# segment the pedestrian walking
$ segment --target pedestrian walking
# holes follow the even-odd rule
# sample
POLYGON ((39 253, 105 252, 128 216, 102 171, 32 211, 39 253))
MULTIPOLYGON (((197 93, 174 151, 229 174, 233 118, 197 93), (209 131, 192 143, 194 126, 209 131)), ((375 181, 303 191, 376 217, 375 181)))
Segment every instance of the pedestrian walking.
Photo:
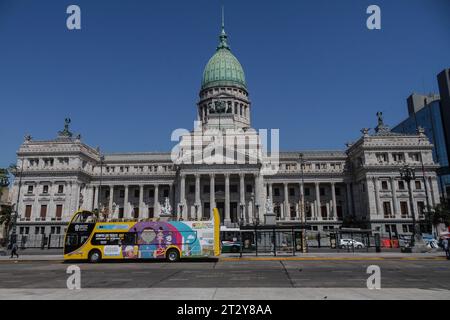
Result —
POLYGON ((445 250, 446 258, 450 260, 449 242, 448 238, 444 238, 443 243, 442 241, 444 252, 445 250))
POLYGON ((18 252, 18 248, 17 243, 13 243, 12 247, 11 248, 11 254, 10 258, 13 258, 15 255, 18 259, 19 257, 18 252))

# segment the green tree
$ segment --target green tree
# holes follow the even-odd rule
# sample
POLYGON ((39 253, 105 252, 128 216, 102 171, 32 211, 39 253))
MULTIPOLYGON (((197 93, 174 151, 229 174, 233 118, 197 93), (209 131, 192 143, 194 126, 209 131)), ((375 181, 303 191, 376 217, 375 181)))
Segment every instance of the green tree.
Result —
POLYGON ((9 229, 12 217, 12 207, 10 206, 4 206, 1 208, 0 215, 0 226, 4 225, 6 227, 3 229, 4 235, 3 233, 3 238, 5 239, 9 233, 9 229))
POLYGON ((3 193, 3 189, 9 186, 9 171, 8 169, 0 168, 0 200, 1 198, 3 193))
POLYGON ((446 202, 434 206, 434 210, 429 211, 430 219, 431 223, 435 226, 440 225, 438 224, 443 223, 447 226, 450 225, 450 205, 446 202))

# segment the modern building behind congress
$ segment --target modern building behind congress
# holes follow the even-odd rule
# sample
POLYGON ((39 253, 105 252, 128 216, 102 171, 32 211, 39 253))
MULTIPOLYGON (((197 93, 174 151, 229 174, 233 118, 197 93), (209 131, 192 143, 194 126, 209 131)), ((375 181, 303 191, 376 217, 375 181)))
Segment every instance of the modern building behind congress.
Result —
POLYGON ((394 127, 392 131, 400 133, 416 133, 419 126, 425 129, 425 133, 434 147, 433 152, 433 159, 441 167, 437 170, 441 196, 447 198, 450 193, 450 172, 448 156, 450 152, 450 69, 446 69, 439 73, 437 77, 439 88, 439 94, 432 93, 427 95, 423 95, 414 93, 407 98, 408 114, 408 118, 403 121, 394 127))

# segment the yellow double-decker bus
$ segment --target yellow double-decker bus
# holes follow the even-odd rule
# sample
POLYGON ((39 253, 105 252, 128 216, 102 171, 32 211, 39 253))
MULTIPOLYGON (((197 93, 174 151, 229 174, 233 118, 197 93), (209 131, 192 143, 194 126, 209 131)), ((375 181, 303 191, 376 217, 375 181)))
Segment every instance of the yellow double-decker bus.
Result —
POLYGON ((64 245, 64 260, 86 260, 93 263, 113 259, 165 259, 170 262, 174 262, 186 257, 211 257, 220 255, 220 219, 218 210, 214 208, 212 218, 207 221, 130 221, 126 220, 104 221, 98 221, 94 213, 89 211, 79 211, 74 214, 67 228, 64 245))

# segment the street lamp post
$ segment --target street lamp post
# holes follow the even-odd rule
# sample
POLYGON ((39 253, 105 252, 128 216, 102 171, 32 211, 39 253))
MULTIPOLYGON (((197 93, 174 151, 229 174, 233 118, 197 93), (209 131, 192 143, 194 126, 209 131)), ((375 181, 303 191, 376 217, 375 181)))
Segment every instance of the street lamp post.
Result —
POLYGON ((406 165, 400 169, 400 173, 401 179, 405 181, 407 185, 409 196, 410 205, 412 217, 413 229, 410 245, 412 248, 415 244, 416 230, 416 222, 414 208, 413 197, 410 182, 415 179, 415 172, 414 168, 409 167, 409 165, 406 165))

